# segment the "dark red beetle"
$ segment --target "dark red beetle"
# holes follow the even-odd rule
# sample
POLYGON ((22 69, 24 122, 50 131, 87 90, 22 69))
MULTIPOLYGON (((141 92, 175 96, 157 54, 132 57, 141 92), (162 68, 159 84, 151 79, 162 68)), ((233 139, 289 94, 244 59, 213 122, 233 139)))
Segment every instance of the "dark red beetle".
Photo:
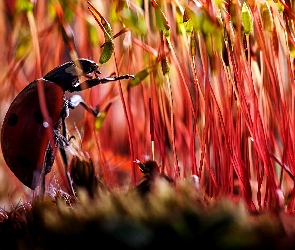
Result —
POLYGON ((1 133, 1 145, 4 158, 8 166, 18 179, 25 185, 34 190, 39 184, 44 190, 45 175, 51 171, 55 156, 55 147, 59 147, 63 159, 66 166, 68 165, 65 147, 68 143, 66 136, 65 119, 68 115, 70 109, 74 109, 79 103, 95 116, 98 115, 98 111, 85 104, 81 97, 78 99, 76 94, 68 100, 65 96, 65 91, 74 92, 93 87, 99 84, 125 79, 134 78, 134 75, 124 75, 116 77, 99 78, 98 64, 93 61, 86 59, 80 59, 68 62, 55 68, 43 77, 32 82, 22 90, 12 102, 7 112, 3 122, 1 133), (38 84, 42 84, 44 89, 46 106, 52 126, 49 126, 44 120, 39 101, 38 92, 38 84), (79 79, 80 75, 89 78, 81 83, 79 79), (54 148, 50 143, 50 134, 51 134, 54 142, 54 148), (52 133, 47 132, 52 127, 52 133))

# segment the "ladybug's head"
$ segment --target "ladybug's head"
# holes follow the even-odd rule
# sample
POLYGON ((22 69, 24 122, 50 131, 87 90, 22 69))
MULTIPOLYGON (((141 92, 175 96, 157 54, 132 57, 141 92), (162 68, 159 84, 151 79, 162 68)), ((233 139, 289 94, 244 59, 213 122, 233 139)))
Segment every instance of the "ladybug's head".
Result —
POLYGON ((100 73, 97 69, 98 69, 98 64, 96 62, 86 59, 79 59, 75 61, 74 60, 74 64, 78 67, 82 66, 81 67, 81 68, 85 75, 86 74, 97 73, 101 74, 100 73))
POLYGON ((95 62, 88 59, 76 59, 78 60, 68 62, 61 65, 55 68, 49 72, 43 77, 44 79, 52 82, 58 85, 65 91, 70 91, 75 87, 80 84, 79 82, 79 78, 80 76, 84 76, 88 78, 92 78, 91 74, 94 74, 97 78, 97 75, 101 73, 98 70, 98 64, 95 62))

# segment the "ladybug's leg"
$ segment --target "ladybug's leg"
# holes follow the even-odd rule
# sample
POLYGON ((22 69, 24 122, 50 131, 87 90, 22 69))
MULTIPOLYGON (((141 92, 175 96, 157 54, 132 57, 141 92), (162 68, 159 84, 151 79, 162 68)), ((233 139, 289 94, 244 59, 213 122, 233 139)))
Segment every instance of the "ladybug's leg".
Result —
POLYGON ((40 197, 44 197, 45 189, 45 178, 46 174, 50 172, 53 164, 54 162, 54 151, 51 147, 50 143, 48 143, 47 148, 45 153, 44 162, 44 163, 41 174, 40 173, 39 186, 38 184, 39 188, 38 195, 40 197))
POLYGON ((62 119, 62 134, 59 134, 58 139, 60 152, 61 154, 61 156, 65 165, 68 166, 68 158, 65 150, 65 146, 69 145, 68 144, 68 142, 66 138, 66 130, 65 121, 66 120, 62 119))
MULTIPOLYGON (((58 133, 58 137, 57 139, 59 146, 60 153, 64 163, 65 167, 65 169, 66 177, 72 193, 72 195, 75 195, 74 189, 72 185, 72 183, 68 169, 68 159, 65 148, 68 144, 69 146, 69 141, 67 140, 66 133, 66 128, 65 119, 68 115, 69 111, 68 110, 68 106, 66 105, 65 104, 61 114, 61 124, 62 134, 58 133)), ((65 102, 67 103, 67 99, 65 102)))
POLYGON ((76 108, 79 104, 87 111, 93 115, 95 117, 97 117, 100 113, 97 107, 95 108, 93 108, 86 104, 80 95, 74 95, 72 96, 71 96, 68 102, 68 107, 72 109, 76 108))
POLYGON ((86 80, 78 85, 72 86, 71 88, 67 89, 70 93, 71 92, 81 91, 85 89, 91 88, 97 85, 106 83, 120 80, 134 78, 132 79, 136 78, 132 75, 126 74, 127 75, 122 75, 117 77, 113 77, 99 78, 99 77, 87 80, 86 80))

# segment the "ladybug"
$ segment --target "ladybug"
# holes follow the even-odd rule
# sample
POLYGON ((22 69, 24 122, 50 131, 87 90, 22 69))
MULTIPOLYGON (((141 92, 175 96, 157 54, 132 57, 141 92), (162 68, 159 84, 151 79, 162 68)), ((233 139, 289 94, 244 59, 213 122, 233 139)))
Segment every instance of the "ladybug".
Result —
MULTIPOLYGON (((11 104, 5 116, 2 127, 1 134, 1 144, 3 156, 6 163, 15 176, 26 186, 33 190, 39 185, 44 191, 45 181, 45 175, 50 172, 54 161, 56 148, 59 148, 63 160, 66 168, 68 164, 65 148, 69 143, 66 137, 66 132, 65 119, 69 114, 69 109, 73 109, 80 104, 95 116, 98 116, 98 111, 86 105, 80 96, 74 95, 68 99, 65 96, 65 92, 75 92, 90 88, 100 84, 123 79, 135 78, 133 75, 125 75, 114 77, 99 78, 98 64, 91 60, 81 58, 74 61, 67 62, 55 68, 49 72, 43 77, 32 82, 23 89, 16 97, 11 104), (38 87, 43 85, 45 104, 50 120, 45 122, 41 108, 38 93, 38 87), (80 82, 79 77, 82 76, 86 77, 85 82, 80 82)), ((71 186, 68 175, 67 176, 70 186, 71 186)))

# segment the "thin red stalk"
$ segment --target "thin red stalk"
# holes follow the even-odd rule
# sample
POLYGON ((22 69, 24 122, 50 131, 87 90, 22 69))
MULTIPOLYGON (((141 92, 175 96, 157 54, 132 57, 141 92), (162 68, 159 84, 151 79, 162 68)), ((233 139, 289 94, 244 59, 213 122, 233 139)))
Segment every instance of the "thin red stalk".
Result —
MULTIPOLYGON (((41 78, 42 76, 41 63, 40 49, 39 42, 38 33, 35 21, 34 20, 33 12, 28 10, 27 15, 27 16, 29 23, 32 36, 33 49, 34 49, 36 60, 36 72, 37 78, 41 78)), ((45 100, 45 95, 43 86, 41 81, 39 82, 38 83, 38 91, 40 106, 44 118, 44 122, 48 122, 46 123, 50 125, 49 126, 47 130, 48 137, 50 138, 51 147, 54 148, 54 141, 53 139, 51 119, 50 119, 45 100)))
POLYGON ((170 110, 170 121, 171 131, 172 137, 171 137, 173 153, 174 162, 176 177, 179 178, 180 176, 179 167, 178 162, 176 149, 175 142, 175 135, 174 118, 173 101, 172 90, 170 81, 168 76, 166 74, 166 79, 165 77, 168 86, 170 110))
MULTIPOLYGON (((123 107, 125 117, 127 126, 127 130, 128 134, 129 142, 130 155, 131 159, 132 173, 131 180, 132 178, 132 184, 135 185, 136 183, 136 164, 134 161, 135 157, 134 159, 133 141, 132 137, 133 138, 131 130, 131 126, 128 115, 126 103, 124 97, 122 88, 121 81, 118 81, 118 87, 120 95, 120 97, 123 107)), ((118 71, 117 64, 115 62, 116 68, 116 70, 118 74, 118 71)), ((116 62, 115 52, 114 53, 114 58, 116 62)))
MULTIPOLYGON (((286 126, 286 122, 287 118, 286 119, 286 114, 284 111, 285 103, 284 99, 283 98, 283 93, 281 90, 281 95, 277 95, 276 92, 277 94, 275 83, 276 74, 275 76, 274 73, 277 72, 272 69, 271 64, 268 59, 271 58, 267 53, 268 51, 272 52, 266 49, 265 41, 263 33, 263 29, 260 21, 252 7, 252 13, 255 19, 255 23, 258 36, 258 40, 262 49, 265 53, 263 53, 264 58, 265 60, 264 61, 266 64, 271 81, 273 89, 273 93, 276 93, 271 96, 275 99, 273 103, 279 103, 282 105, 274 105, 274 108, 278 109, 274 112, 275 117, 276 116, 282 132, 283 145, 287 148, 286 138, 288 138, 287 131, 285 130, 286 126), (280 107, 282 107, 283 111, 283 112, 281 112, 280 107), (279 117, 280 114, 284 115, 282 116, 284 117, 279 117), (277 97, 281 97, 278 101, 277 97)), ((280 82, 278 78, 277 80, 279 82, 280 82)))
POLYGON ((108 187, 108 185, 114 183, 111 180, 111 174, 109 169, 110 168, 105 165, 107 165, 105 156, 101 150, 100 141, 98 139, 98 135, 95 135, 95 130, 94 132, 94 136, 95 142, 97 149, 99 157, 99 161, 102 168, 102 173, 103 179, 106 183, 108 187))
MULTIPOLYGON (((203 152, 204 150, 204 145, 203 145, 200 133, 197 122, 197 115, 193 118, 192 123, 193 121, 193 129, 191 141, 191 152, 192 150, 191 154, 193 165, 193 169, 192 173, 195 174, 196 174, 200 177, 201 177, 202 167, 202 162, 200 165, 199 172, 196 165, 195 156, 195 133, 197 133, 198 139, 200 146, 200 151, 203 152)), ((204 101, 204 96, 203 92, 199 83, 198 77, 196 71, 196 67, 194 57, 193 55, 192 57, 190 57, 191 64, 189 65, 192 65, 192 70, 194 74, 194 84, 196 93, 200 93, 200 95, 204 101)), ((196 105, 195 110, 196 108, 195 114, 197 114, 197 103, 199 102, 196 102, 196 105)))
MULTIPOLYGON (((284 162, 285 157, 284 156, 286 153, 287 157, 288 161, 293 172, 295 171, 294 160, 294 146, 293 142, 294 134, 294 128, 295 130, 294 123, 291 121, 294 121, 294 117, 289 115, 285 102, 283 102, 282 107, 282 119, 279 120, 279 123, 283 129, 282 134, 284 149, 283 155, 282 157, 284 162), (285 121, 287 120, 288 122, 285 121)), ((286 56, 287 66, 288 66, 289 80, 291 85, 291 89, 294 94, 294 73, 291 65, 290 56, 286 56)), ((286 52, 287 50, 288 52, 288 46, 287 42, 283 44, 286 52)), ((289 31, 289 26, 286 24, 288 30, 287 34, 292 34, 290 30, 289 31)), ((295 112, 292 112, 292 107, 290 111, 292 115, 295 112)), ((292 105, 294 99, 295 98, 292 98, 291 105, 292 105)), ((277 42, 278 37, 276 36, 275 38, 277 42)))
POLYGON ((259 168, 260 164, 259 160, 257 160, 258 156, 258 153, 256 152, 254 152, 255 156, 255 164, 257 176, 257 200, 260 211, 263 207, 262 200, 261 190, 264 177, 264 169, 262 166, 261 172, 259 168))
MULTIPOLYGON (((218 112, 218 114, 223 134, 225 138, 225 141, 226 147, 230 156, 235 170, 241 182, 245 195, 245 197, 249 205, 253 208, 254 208, 254 206, 251 199, 251 189, 249 185, 249 182, 244 177, 240 176, 237 166, 241 165, 241 161, 239 159, 237 162, 236 156, 232 155, 233 153, 232 149, 229 143, 228 138, 223 120, 221 112, 213 91, 211 87, 210 83, 208 83, 206 88, 205 92, 208 92, 205 95, 205 99, 209 100, 209 94, 212 97, 215 104, 216 109, 218 112)), ((205 65, 205 72, 208 72, 208 69, 207 64, 205 59, 206 57, 201 52, 201 60, 203 61, 203 65, 205 65)), ((210 120, 209 116, 210 110, 206 111, 207 122, 205 123, 210 122, 207 120, 210 120)), ((210 104, 208 104, 210 103, 206 104, 207 109, 209 108, 210 104)), ((210 82, 209 81, 208 76, 207 78, 206 76, 207 82, 210 82)), ((216 182, 215 177, 212 181, 216 182)), ((208 163, 208 159, 207 157, 207 161, 208 163)), ((199 50, 202 51, 202 49, 199 50)), ((205 131, 204 134, 206 134, 205 131)))
MULTIPOLYGON (((211 95, 215 104, 216 110, 217 110, 222 132, 225 139, 226 149, 227 147, 231 160, 232 158, 233 165, 240 180, 243 188, 246 200, 250 206, 251 204, 252 208, 254 208, 251 197, 251 188, 249 184, 249 178, 245 177, 245 173, 241 175, 239 171, 245 169, 240 158, 241 157, 238 157, 228 141, 228 133, 226 133, 225 125, 224 122, 222 114, 211 86, 210 85, 210 89, 211 95), (238 169, 237 166, 241 166, 238 169)), ((239 129, 237 133, 238 134, 240 135, 239 131, 239 129)), ((244 172, 243 170, 242 173, 244 172)))
MULTIPOLYGON (((164 99, 165 95, 164 96, 163 92, 159 92, 159 96, 157 97, 161 100, 158 102, 157 117, 159 119, 154 119, 158 121, 158 129, 159 133, 157 137, 160 149, 161 157, 162 160, 163 172, 166 167, 167 149, 168 139, 167 135, 168 134, 168 137, 171 132, 171 129, 167 128, 166 125, 169 124, 169 119, 167 113, 166 107, 166 103, 164 99), (167 134, 166 135, 166 130, 167 132, 167 134)), ((175 172, 173 168, 173 177, 175 174, 175 172)), ((155 93, 157 93, 156 90, 155 93)))
MULTIPOLYGON (((258 115, 258 122, 256 123, 258 131, 257 135, 261 138, 260 139, 257 143, 261 151, 263 161, 265 165, 264 165, 266 169, 266 174, 268 178, 269 182, 269 185, 271 189, 270 191, 275 197, 276 205, 278 205, 277 195, 276 193, 277 185, 275 181, 274 180, 276 176, 273 168, 269 158, 269 154, 267 149, 267 145, 264 130, 262 120, 260 115, 258 115)), ((254 11, 252 7, 251 10, 255 19, 255 25, 257 26, 258 36, 260 43, 264 52, 266 49, 263 35, 261 34, 262 32, 262 27, 258 17, 253 13, 254 11)), ((275 83, 273 73, 271 66, 265 55, 265 59, 266 65, 268 68, 268 72, 271 79, 272 84, 273 88, 273 93, 276 93, 275 83)), ((282 123, 279 121, 281 120, 278 116, 278 120, 280 124, 281 128, 284 132, 283 126, 284 127, 282 123)), ((280 103, 284 104, 284 100, 280 99, 280 103)), ((279 109, 276 113, 276 115, 280 114, 279 109)), ((275 98, 278 95, 274 95, 275 98)), ((281 94, 280 97, 282 98, 281 94)), ((275 101, 278 102, 278 100, 275 101)), ((285 119, 284 122, 286 122, 285 119)))
MULTIPOLYGON (((192 96, 189 89, 188 84, 188 83, 185 78, 181 67, 177 56, 175 51, 171 43, 168 41, 169 48, 172 53, 172 56, 174 60, 174 62, 177 68, 183 83, 189 99, 190 107, 192 114, 193 123, 195 123, 196 119, 196 115, 195 113, 193 101, 192 96)), ((195 152, 193 151, 190 152, 194 155, 192 155, 193 162, 194 162, 195 156, 195 152)), ((192 139, 191 142, 193 144, 195 143, 194 139, 192 139)), ((191 148, 194 149, 194 145, 190 145, 191 148)), ((173 159, 176 161, 177 161, 177 159, 173 159)), ((192 126, 195 127, 195 125, 192 126)), ((194 133, 193 134, 194 136, 194 133)))
POLYGON ((155 158, 154 151, 154 139, 155 141, 154 136, 154 117, 152 98, 149 98, 149 103, 150 119, 150 134, 151 138, 152 152, 152 160, 156 159, 155 158))
POLYGON ((213 116, 210 109, 211 108, 210 95, 210 84, 208 76, 209 72, 208 66, 207 55, 205 47, 202 43, 202 39, 203 38, 199 37, 199 44, 201 59, 203 67, 205 74, 205 82, 206 80, 205 87, 204 99, 205 101, 205 123, 203 135, 205 148, 204 146, 204 158, 205 162, 207 165, 210 175, 211 178, 214 184, 215 189, 219 188, 218 187, 218 184, 215 176, 213 172, 212 172, 210 160, 210 146, 209 148, 210 142, 208 137, 209 133, 210 123, 213 119, 213 116))
MULTIPOLYGON (((275 180, 275 174, 273 168, 273 166, 270 161, 267 148, 267 143, 266 141, 264 129, 261 117, 259 111, 257 107, 257 99, 254 92, 253 87, 250 80, 247 81, 250 91, 251 89, 252 98, 254 106, 254 114, 252 132, 254 140, 254 145, 256 145, 256 149, 257 149, 262 160, 267 178, 267 187, 271 189, 270 190, 266 189, 266 193, 267 195, 270 191, 271 195, 269 198, 266 194, 266 199, 270 199, 274 198, 275 202, 274 207, 278 206, 278 202, 276 192, 277 186, 275 180)), ((243 88, 240 86, 239 89, 240 92, 243 92, 243 88)), ((237 81, 237 82, 239 86, 241 82, 237 81)), ((243 93, 242 97, 244 98, 245 96, 243 93)), ((247 108, 247 112, 249 112, 247 108)), ((248 79, 247 77, 246 80, 248 79)))
MULTIPOLYGON (((238 68, 248 69, 248 64, 246 63, 242 64, 242 63, 237 64, 236 59, 231 49, 229 49, 230 61, 231 61, 235 79, 235 82, 237 86, 237 92, 241 105, 241 109, 246 119, 246 121, 248 128, 250 132, 254 138, 254 142, 255 144, 259 143, 258 139, 259 138, 255 136, 255 129, 253 126, 248 103, 244 92, 241 83, 239 71, 238 68)), ((247 187, 246 192, 245 194, 248 200, 249 201, 250 201, 251 193, 251 189, 249 185, 249 179, 243 177, 244 182, 244 186, 247 187)), ((252 84, 249 83, 248 85, 251 91, 254 104, 254 122, 256 119, 256 112, 258 112, 257 108, 255 108, 256 102, 255 96, 253 94, 254 92, 252 88, 252 84)), ((239 40, 237 40, 235 44, 237 51, 240 51, 239 46, 239 40)), ((242 163, 241 168, 241 170, 244 171, 243 169, 245 168, 242 163)), ((256 123, 255 121, 254 124, 256 123)))
MULTIPOLYGON (((271 194, 270 199, 274 198, 275 203, 274 204, 274 208, 278 208, 278 203, 279 205, 277 194, 276 195, 277 185, 276 176, 274 171, 273 164, 271 164, 268 151, 267 148, 266 138, 265 137, 264 130, 260 116, 258 116, 257 129, 257 143, 255 143, 262 159, 264 166, 265 171, 267 178, 267 185, 270 189, 269 191, 271 194)), ((270 202, 267 203, 270 204, 270 202)))

